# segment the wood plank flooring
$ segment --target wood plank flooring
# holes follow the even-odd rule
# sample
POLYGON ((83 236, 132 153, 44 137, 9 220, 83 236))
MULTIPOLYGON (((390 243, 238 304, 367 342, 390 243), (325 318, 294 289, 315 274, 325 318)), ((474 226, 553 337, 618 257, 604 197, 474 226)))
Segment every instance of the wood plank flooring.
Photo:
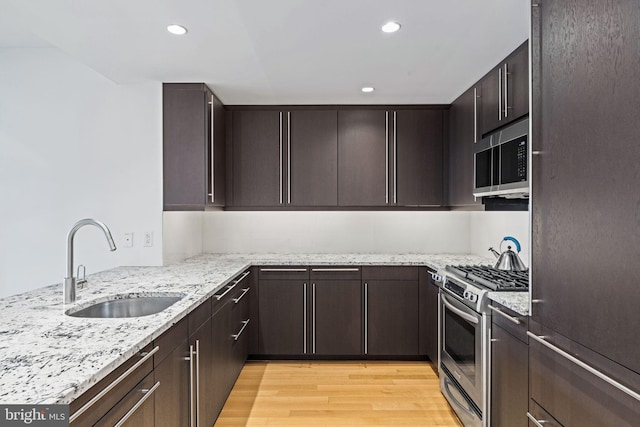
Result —
POLYGON ((440 392, 438 378, 428 362, 324 362, 314 361, 310 362, 247 362, 240 375, 216 423, 215 427, 234 426, 390 426, 462 426, 440 392))

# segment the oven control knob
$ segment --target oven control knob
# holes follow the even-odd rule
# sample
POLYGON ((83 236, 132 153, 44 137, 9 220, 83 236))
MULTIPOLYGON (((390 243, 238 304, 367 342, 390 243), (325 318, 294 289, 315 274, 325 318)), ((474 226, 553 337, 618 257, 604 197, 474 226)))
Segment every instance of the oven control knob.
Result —
POLYGON ((463 297, 468 300, 475 303, 477 300, 477 295, 467 290, 465 291, 464 292, 463 297))

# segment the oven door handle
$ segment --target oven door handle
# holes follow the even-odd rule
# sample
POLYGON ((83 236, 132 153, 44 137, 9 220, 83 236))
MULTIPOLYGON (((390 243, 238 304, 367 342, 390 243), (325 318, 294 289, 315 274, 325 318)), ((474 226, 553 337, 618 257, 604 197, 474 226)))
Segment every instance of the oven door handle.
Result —
POLYGON ((440 294, 443 302, 446 307, 465 320, 469 322, 474 324, 478 324, 479 320, 475 317, 471 315, 456 307, 449 302, 447 298, 444 294, 440 294))
MULTIPOLYGON (((456 405, 473 418, 477 418, 477 416, 473 410, 470 405, 466 406, 460 402, 452 392, 451 390, 451 386, 455 387, 445 373, 444 384, 447 394, 453 401, 456 405)), ((464 399, 463 395, 462 397, 463 401, 464 399)))

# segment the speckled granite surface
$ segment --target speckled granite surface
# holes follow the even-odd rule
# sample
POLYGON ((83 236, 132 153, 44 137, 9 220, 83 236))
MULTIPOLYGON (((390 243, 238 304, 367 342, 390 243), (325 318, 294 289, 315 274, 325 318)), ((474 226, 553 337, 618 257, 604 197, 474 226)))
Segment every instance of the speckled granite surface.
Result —
POLYGON ((528 316, 529 312, 530 296, 528 292, 489 292, 489 298, 523 316, 528 316))
MULTIPOLYGON (((425 265, 437 269, 449 264, 487 264, 487 258, 469 255, 371 254, 267 255, 263 254, 220 255, 207 254, 192 258, 181 263, 164 267, 121 267, 89 276, 87 287, 78 291, 78 302, 66 306, 62 304, 62 283, 0 300, 0 404, 69 403, 118 366, 177 322, 250 265, 425 265), (135 318, 109 319, 74 318, 63 314, 67 310, 79 307, 108 295, 130 293, 142 295, 159 292, 178 292, 186 295, 183 299, 158 314, 135 318)), ((502 305, 511 306, 497 299, 502 305)))

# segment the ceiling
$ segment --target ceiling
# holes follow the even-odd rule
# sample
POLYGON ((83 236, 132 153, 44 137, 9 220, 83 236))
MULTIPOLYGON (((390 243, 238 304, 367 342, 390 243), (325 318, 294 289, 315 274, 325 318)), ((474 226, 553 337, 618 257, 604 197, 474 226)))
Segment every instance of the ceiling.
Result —
POLYGON ((225 104, 449 104, 529 36, 529 0, 154 0, 0 0, 0 47, 56 47, 115 82, 124 84, 148 81, 173 82, 206 82, 225 104), (186 36, 173 36, 165 30, 170 23, 180 23, 190 30, 186 36), (386 34, 380 31, 381 25, 391 19, 403 25, 398 33, 386 34), (359 91, 364 85, 376 87, 370 95, 359 91))

